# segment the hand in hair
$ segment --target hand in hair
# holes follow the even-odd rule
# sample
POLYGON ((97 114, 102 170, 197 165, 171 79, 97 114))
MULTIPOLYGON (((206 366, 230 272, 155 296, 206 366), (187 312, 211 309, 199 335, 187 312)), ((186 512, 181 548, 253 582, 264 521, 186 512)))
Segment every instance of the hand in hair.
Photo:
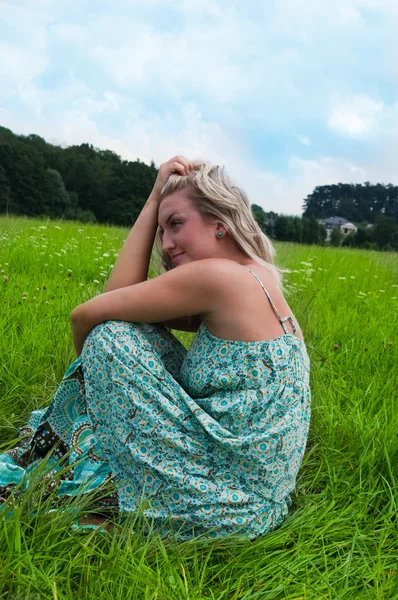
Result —
POLYGON ((189 175, 193 167, 191 163, 185 157, 179 156, 175 156, 160 166, 151 196, 154 199, 159 203, 161 199, 161 192, 171 174, 175 173, 184 176, 189 175))

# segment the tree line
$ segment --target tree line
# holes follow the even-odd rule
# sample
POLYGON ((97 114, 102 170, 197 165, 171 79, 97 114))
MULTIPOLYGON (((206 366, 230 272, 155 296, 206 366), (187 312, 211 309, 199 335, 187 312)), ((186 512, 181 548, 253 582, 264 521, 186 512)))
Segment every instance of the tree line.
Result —
MULTIPOLYGON (((75 145, 65 148, 49 143, 39 136, 32 134, 27 136, 17 135, 8 129, 0 126, 0 213, 81 220, 127 226, 134 223, 151 191, 157 175, 157 170, 153 162, 149 166, 139 160, 133 161, 124 160, 112 151, 98 149, 88 144, 75 145)), ((304 201, 303 217, 289 216, 268 212, 256 204, 252 205, 253 213, 263 231, 275 240, 309 244, 324 244, 327 236, 326 229, 319 220, 329 216, 341 216, 359 225, 356 233, 342 238, 341 231, 333 229, 330 241, 332 245, 347 245, 367 248, 398 249, 398 186, 366 183, 362 184, 343 184, 319 186, 304 201)))
MULTIPOLYGON (((307 244, 325 245, 327 237, 327 230, 316 216, 306 217, 279 215, 274 212, 266 213, 260 206, 253 204, 252 209, 253 213, 262 230, 270 237, 278 241, 286 241, 307 244)), ((379 250, 398 250, 398 224, 394 218, 381 213, 375 217, 375 222, 371 227, 368 222, 357 223, 357 232, 344 236, 339 228, 333 228, 328 243, 333 246, 343 246, 379 250)))
POLYGON ((379 215, 391 217, 398 223, 398 187, 391 184, 384 185, 380 183, 373 185, 369 181, 362 184, 340 184, 317 186, 314 190, 304 201, 304 210, 303 217, 308 218, 314 217, 320 219, 335 216, 341 216, 354 223, 360 223, 364 222, 374 224, 379 215))
POLYGON ((108 223, 127 226, 135 221, 152 189, 158 171, 153 163, 149 166, 139 160, 133 161, 123 160, 114 152, 107 150, 99 150, 88 144, 76 145, 64 148, 49 143, 37 135, 20 136, 14 134, 8 129, 0 127, 0 213, 7 213, 17 215, 42 216, 108 223))

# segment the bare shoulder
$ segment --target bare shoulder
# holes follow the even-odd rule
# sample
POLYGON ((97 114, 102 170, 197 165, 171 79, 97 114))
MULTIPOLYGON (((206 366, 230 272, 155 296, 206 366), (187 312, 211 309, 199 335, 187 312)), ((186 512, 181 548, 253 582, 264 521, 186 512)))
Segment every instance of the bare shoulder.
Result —
POLYGON ((232 260, 221 258, 209 258, 191 262, 177 267, 168 272, 169 276, 176 280, 180 280, 195 279, 198 284, 202 283, 213 284, 220 284, 225 277, 230 278, 238 276, 242 270, 242 266, 232 260))
POLYGON ((169 272, 176 281, 190 283, 194 281, 196 286, 206 289, 211 288, 230 292, 232 287, 237 295, 241 289, 244 294, 249 288, 256 289, 259 284, 252 275, 247 272, 251 270, 260 280, 266 288, 279 294, 281 290, 274 273, 272 267, 268 268, 258 264, 248 264, 247 267, 233 260, 224 258, 209 258, 192 262, 178 267, 169 272))

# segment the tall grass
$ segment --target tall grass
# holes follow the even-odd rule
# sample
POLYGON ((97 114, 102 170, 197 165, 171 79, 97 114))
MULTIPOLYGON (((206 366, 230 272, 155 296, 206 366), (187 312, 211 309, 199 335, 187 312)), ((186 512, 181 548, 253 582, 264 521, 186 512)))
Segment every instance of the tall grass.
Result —
MULTIPOLYGON (((0 593, 2 598, 107 599, 206 599, 229 600, 280 599, 398 599, 398 417, 397 413, 398 365, 398 255, 363 251, 299 246, 284 244, 278 248, 279 264, 291 271, 285 275, 289 301, 305 333, 312 364, 313 413, 308 447, 298 479, 292 511, 280 529, 254 541, 239 540, 178 542, 142 535, 139 518, 118 523, 107 533, 75 531, 72 524, 86 506, 72 501, 64 510, 48 512, 49 500, 42 495, 43 483, 39 476, 9 511, 2 511, 0 542, 0 593)), ((0 227, 0 287, 0 436, 7 448, 32 409, 46 406, 74 355, 68 317, 74 306, 101 291, 127 230, 70 223, 1 218, 0 227)), ((188 345, 189 336, 181 337, 188 345)))

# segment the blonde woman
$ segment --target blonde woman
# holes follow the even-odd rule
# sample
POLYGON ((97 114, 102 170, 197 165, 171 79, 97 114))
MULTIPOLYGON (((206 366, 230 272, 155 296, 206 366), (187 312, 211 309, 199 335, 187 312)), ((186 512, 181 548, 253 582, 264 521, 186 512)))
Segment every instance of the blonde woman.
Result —
POLYGON ((178 155, 161 166, 153 191, 123 246, 103 294, 77 307, 71 314, 74 341, 78 359, 69 369, 47 412, 32 417, 30 424, 33 439, 28 448, 13 452, 15 466, 41 459, 56 444, 54 459, 67 455, 70 462, 80 459, 71 479, 59 481, 58 495, 78 494, 101 485, 108 478, 114 482, 115 492, 101 504, 132 514, 145 502, 144 513, 159 532, 174 532, 181 540, 197 535, 220 537, 232 534, 253 538, 274 529, 285 518, 306 443, 310 416, 309 361, 300 329, 282 293, 280 275, 273 262, 273 246, 254 221, 246 195, 231 181, 222 168, 205 163, 192 163, 178 155), (156 233, 166 271, 158 277, 147 280, 150 259, 156 233), (167 328, 197 332, 188 352, 167 328))

